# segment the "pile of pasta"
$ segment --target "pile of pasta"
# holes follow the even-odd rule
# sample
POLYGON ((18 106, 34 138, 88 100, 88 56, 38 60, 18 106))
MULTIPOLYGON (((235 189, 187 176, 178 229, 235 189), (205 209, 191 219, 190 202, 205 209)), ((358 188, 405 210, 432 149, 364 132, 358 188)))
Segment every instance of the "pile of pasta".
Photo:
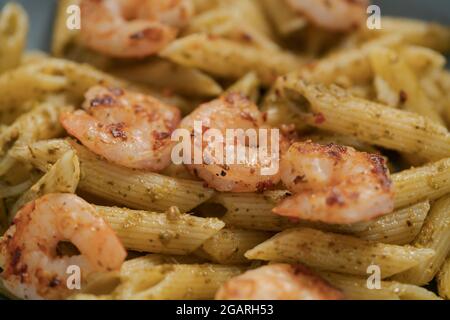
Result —
MULTIPOLYGON (((77 39, 79 31, 66 29, 67 8, 78 0, 61 0, 58 4, 51 54, 25 51, 28 26, 28 16, 18 4, 7 4, 0 13, 0 234, 8 228, 15 213, 26 203, 48 193, 75 193, 94 204, 99 215, 111 226, 129 253, 120 271, 98 274, 90 278, 72 299, 212 299, 222 284, 232 277, 268 262, 301 263, 311 268, 350 299, 450 299, 450 103, 450 73, 445 68, 445 54, 450 51, 450 29, 445 26, 408 19, 383 17, 381 30, 361 29, 338 35, 317 28, 290 10, 282 0, 194 0, 196 14, 178 37, 156 56, 138 60, 110 58, 83 47, 77 39), (318 143, 335 143, 382 154, 388 159, 395 191, 395 211, 372 221, 347 225, 335 225, 292 220, 273 214, 272 209, 286 194, 286 190, 273 190, 260 193, 221 193, 208 188, 182 166, 172 165, 159 174, 126 168, 105 161, 81 145, 72 142, 59 123, 59 114, 80 107, 85 91, 99 83, 147 93, 178 107, 186 116, 202 102, 209 101, 226 92, 240 92, 256 102, 272 126, 291 130, 318 143), (381 289, 370 290, 367 285, 367 267, 376 264, 382 271, 381 289)), ((2 293, 8 297, 8 292, 0 286, 2 293)))

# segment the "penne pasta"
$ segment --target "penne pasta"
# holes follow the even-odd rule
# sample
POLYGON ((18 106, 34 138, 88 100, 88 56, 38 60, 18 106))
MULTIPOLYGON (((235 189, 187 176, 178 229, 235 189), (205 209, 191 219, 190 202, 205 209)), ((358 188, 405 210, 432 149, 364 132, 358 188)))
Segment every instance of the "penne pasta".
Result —
POLYGON ((434 203, 422 229, 417 238, 413 241, 412 245, 417 248, 425 248, 434 250, 435 254, 432 259, 425 261, 418 265, 406 271, 395 276, 395 278, 401 282, 422 285, 428 284, 435 276, 445 261, 450 252, 450 196, 447 195, 434 203))
POLYGON ((23 50, 25 49, 29 25, 28 16, 20 4, 11 2, 6 4, 0 12, 0 74, 8 70, 13 69, 19 66, 23 50))
POLYGON ((367 227, 361 231, 352 232, 351 228, 355 226, 349 227, 349 233, 361 239, 383 243, 401 245, 410 244, 417 236, 421 230, 430 208, 429 202, 425 201, 397 211, 391 214, 387 214, 368 223, 362 223, 367 227))
POLYGON ((153 268, 134 273, 123 280, 123 284, 116 289, 115 297, 119 299, 146 300, 191 300, 212 299, 220 286, 229 279, 243 272, 242 268, 231 266, 227 266, 207 264, 201 265, 164 265, 153 267, 153 268))
POLYGON ((320 272, 320 275, 333 285, 342 290, 346 298, 346 299, 357 300, 439 300, 439 298, 432 292, 417 286, 391 281, 380 281, 380 287, 369 289, 368 283, 367 279, 347 275, 332 273, 320 272))
POLYGON ((78 158, 74 152, 70 150, 65 153, 50 169, 47 173, 17 199, 9 214, 10 221, 12 221, 17 211, 24 205, 46 194, 53 193, 75 193, 80 177, 80 170, 78 158))
POLYGON ((376 265, 381 269, 381 278, 386 278, 411 268, 429 260, 434 256, 434 250, 426 248, 418 248, 377 243, 363 240, 351 236, 329 233, 307 228, 296 228, 286 230, 254 248, 248 251, 245 255, 248 259, 270 261, 294 263, 302 263, 314 268, 323 270, 356 275, 367 275, 366 271, 369 266, 376 265))
POLYGON ((187 67, 194 67, 220 77, 236 79, 252 71, 256 72, 263 84, 268 85, 275 81, 276 77, 285 73, 297 69, 301 64, 301 59, 282 52, 276 52, 272 51, 264 52, 260 49, 250 46, 228 40, 202 34, 193 34, 177 40, 172 43, 161 52, 162 56, 174 62, 187 67))
POLYGON ((402 44, 402 38, 395 35, 388 36, 370 41, 360 47, 352 49, 333 52, 324 58, 303 67, 297 73, 298 76, 306 79, 311 82, 329 85, 334 83, 346 87, 353 85, 371 82, 374 76, 373 70, 371 66, 369 57, 372 50, 380 47, 389 48, 396 48, 402 44))
POLYGON ((436 162, 427 164, 423 166, 402 171, 391 176, 394 184, 395 196, 395 207, 398 208, 404 207, 427 199, 430 200, 435 200, 445 195, 450 192, 450 186, 448 182, 450 178, 450 159, 446 158, 436 162))
MULTIPOLYGON (((223 6, 196 16, 191 22, 186 32, 188 34, 203 33, 211 35, 218 36, 231 40, 245 44, 252 45, 268 50, 279 50, 280 48, 277 44, 270 39, 270 29, 266 23, 261 23, 260 17, 255 18, 259 21, 254 21, 248 19, 249 15, 249 10, 240 10, 243 5, 246 7, 253 2, 250 0, 233 2, 230 6, 223 6)), ((248 9, 254 9, 254 6, 248 9)), ((254 12, 259 10, 251 10, 254 12)))
POLYGON ((227 264, 231 265, 249 263, 250 261, 245 258, 244 254, 247 251, 271 237, 274 234, 267 232, 238 229, 225 228, 220 231, 204 242, 200 248, 200 256, 208 257, 212 261, 221 264, 227 264))
POLYGON ((195 69, 181 66, 162 59, 149 62, 145 64, 139 64, 132 66, 127 66, 114 69, 113 73, 122 78, 135 82, 165 90, 173 90, 178 93, 191 96, 216 96, 222 93, 222 89, 217 82, 207 75, 195 69))
POLYGON ((174 255, 152 254, 147 254, 147 255, 131 259, 124 262, 122 266, 120 271, 120 275, 129 276, 136 272, 145 270, 150 269, 156 266, 170 264, 198 264, 202 263, 202 260, 195 256, 187 255, 174 255))
POLYGON ((260 82, 258 76, 253 72, 252 72, 245 75, 226 90, 226 93, 239 93, 247 97, 254 102, 257 103, 259 99, 260 91, 259 93, 260 86, 260 82))
POLYGON ((367 37, 381 37, 394 34, 402 37, 404 42, 415 45, 417 45, 433 49, 444 53, 450 51, 450 31, 448 27, 433 23, 413 19, 403 18, 396 18, 386 16, 382 18, 382 29, 369 29, 367 28, 363 29, 367 37))
POLYGON ((177 208, 170 208, 167 213, 155 213, 143 211, 136 211, 123 208, 107 207, 96 206, 97 211, 114 230, 126 248, 135 251, 167 254, 184 255, 191 253, 199 247, 208 239, 221 230, 224 226, 223 222, 215 218, 202 218, 180 213, 177 208))
POLYGON ((286 195, 287 191, 269 191, 262 194, 217 194, 208 202, 219 204, 225 208, 226 212, 221 218, 228 226, 256 230, 271 231, 275 232, 295 227, 310 227, 322 230, 345 234, 351 234, 362 239, 383 242, 381 243, 397 244, 401 245, 410 243, 418 234, 428 213, 430 206, 428 201, 423 202, 398 210, 391 214, 386 215, 369 222, 363 222, 350 225, 335 225, 320 223, 314 223, 306 221, 295 221, 273 214, 272 210, 279 201, 286 195))
POLYGON ((46 70, 42 70, 42 65, 30 64, 6 72, 0 75, 0 123, 5 124, 10 124, 20 115, 31 110, 33 105, 26 102, 42 100, 46 94, 56 92, 64 89, 67 85, 67 79, 60 75, 46 73, 46 70))
POLYGON ((431 101, 422 90, 419 80, 412 69, 401 55, 392 50, 384 48, 375 48, 370 55, 370 59, 372 67, 376 75, 386 83, 398 96, 398 105, 403 109, 411 111, 424 116, 437 123, 443 125, 444 122, 439 113, 433 106, 431 101))
POLYGON ((59 123, 59 116, 62 112, 71 110, 73 108, 68 106, 54 105, 50 103, 44 103, 37 106, 29 112, 24 114, 17 119, 0 134, 0 176, 4 175, 15 165, 16 161, 11 155, 11 150, 15 147, 23 146, 41 139, 45 139, 54 138, 61 134, 63 130, 59 123))
POLYGON ((308 24, 305 18, 302 17, 294 12, 283 2, 276 0, 262 0, 262 4, 267 14, 275 26, 278 32, 282 36, 287 36, 297 31, 301 30, 308 24))
POLYGON ((115 203, 138 209, 161 211, 166 210, 172 206, 176 206, 183 212, 189 211, 210 198, 213 194, 213 190, 204 187, 202 182, 178 179, 167 177, 154 173, 134 170, 112 164, 95 155, 82 146, 74 142, 69 142, 62 140, 55 140, 51 141, 44 141, 15 150, 14 157, 23 162, 28 162, 44 172, 49 169, 49 164, 53 163, 65 152, 73 147, 80 161, 81 176, 79 186, 80 190, 115 203))
POLYGON ((439 295, 444 299, 450 300, 450 258, 447 258, 446 262, 443 264, 438 274, 437 280, 438 288, 439 295))
POLYGON ((390 149, 415 155, 430 160, 438 160, 450 156, 450 134, 445 127, 439 125, 421 116, 414 113, 395 109, 363 99, 349 95, 346 91, 336 86, 315 85, 301 80, 295 76, 284 78, 286 94, 295 102, 295 108, 292 109, 309 125, 341 134, 354 136, 360 140, 390 149))
POLYGON ((296 225, 295 223, 286 218, 273 214, 272 211, 277 202, 281 200, 286 195, 287 191, 270 191, 263 194, 237 193, 219 193, 212 198, 210 202, 219 204, 226 208, 226 212, 221 218, 227 225, 239 228, 256 230, 271 231, 279 231, 296 225))

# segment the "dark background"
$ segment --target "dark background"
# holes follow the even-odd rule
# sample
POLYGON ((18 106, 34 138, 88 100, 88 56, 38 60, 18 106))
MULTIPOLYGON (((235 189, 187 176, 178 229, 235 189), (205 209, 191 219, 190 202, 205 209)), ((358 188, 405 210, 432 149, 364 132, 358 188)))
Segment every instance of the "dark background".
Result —
MULTIPOLYGON (((450 0, 373 0, 372 2, 380 6, 383 15, 392 15, 412 17, 438 22, 450 25, 450 0)), ((56 0, 15 0, 24 5, 31 19, 31 26, 29 34, 29 48, 36 49, 47 50, 50 42, 51 32, 55 8, 56 0)), ((0 7, 1 7, 10 0, 0 0, 0 7)))

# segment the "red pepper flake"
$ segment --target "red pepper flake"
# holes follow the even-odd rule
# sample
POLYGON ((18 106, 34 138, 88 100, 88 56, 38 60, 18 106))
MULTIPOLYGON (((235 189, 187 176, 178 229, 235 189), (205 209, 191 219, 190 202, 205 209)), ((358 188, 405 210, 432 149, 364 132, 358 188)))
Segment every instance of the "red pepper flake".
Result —
POLYGON ((316 113, 315 115, 314 113, 315 121, 314 119, 315 124, 321 124, 325 122, 326 120, 325 115, 324 117, 323 113, 316 113))

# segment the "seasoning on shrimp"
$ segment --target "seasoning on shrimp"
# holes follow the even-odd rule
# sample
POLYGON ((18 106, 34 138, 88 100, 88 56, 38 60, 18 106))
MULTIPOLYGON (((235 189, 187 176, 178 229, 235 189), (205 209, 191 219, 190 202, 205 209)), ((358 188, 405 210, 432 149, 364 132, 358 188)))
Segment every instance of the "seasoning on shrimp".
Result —
POLYGON ((359 152, 352 148, 332 144, 325 146, 309 142, 294 143, 284 155, 280 163, 281 179, 284 184, 293 195, 286 198, 273 209, 274 213, 282 216, 329 223, 344 224, 370 220, 393 211, 394 206, 392 185, 384 158, 378 155, 359 152))
POLYGON ((340 300, 344 298, 343 294, 305 267, 300 265, 278 264, 271 264, 254 270, 248 271, 241 275, 231 279, 220 288, 216 295, 216 300, 340 300))
POLYGON ((86 100, 83 106, 84 110, 78 110, 74 112, 62 114, 60 118, 63 127, 93 152, 106 158, 107 160, 126 167, 156 171, 162 170, 170 164, 170 155, 173 144, 170 138, 172 132, 178 126, 181 117, 180 112, 176 107, 166 105, 160 101, 150 96, 136 93, 127 92, 121 89, 97 86, 90 89, 86 94, 86 100))
POLYGON ((348 31, 359 27, 366 21, 367 17, 366 11, 369 4, 369 0, 285 0, 292 9, 306 17, 311 23, 325 29, 333 31, 348 31))
POLYGON ((119 270, 126 256, 126 252, 120 241, 114 232, 96 213, 95 209, 89 204, 74 194, 48 194, 24 206, 17 214, 12 225, 5 234, 0 243, 0 252, 4 260, 4 270, 0 275, 7 289, 17 297, 28 299, 62 299, 74 293, 67 288, 68 266, 78 266, 81 270, 82 283, 90 273, 119 270), (58 244, 65 241, 71 242, 79 250, 80 254, 72 256, 58 256, 57 251, 58 244))
POLYGON ((105 55, 122 58, 134 58, 145 57, 157 53, 176 38, 179 29, 186 25, 193 14, 193 6, 190 0, 82 0, 80 4, 81 14, 81 28, 80 39, 84 45, 105 55))
POLYGON ((181 127, 190 131, 191 133, 195 131, 195 122, 202 123, 202 132, 199 134, 205 136, 210 129, 219 131, 224 139, 206 142, 196 142, 193 136, 193 150, 192 155, 193 160, 196 152, 203 155, 204 161, 199 164, 194 161, 190 164, 185 164, 191 173, 204 180, 208 186, 223 192, 252 192, 265 190, 277 184, 280 179, 279 170, 274 170, 273 174, 264 175, 262 169, 274 166, 278 169, 279 149, 283 147, 271 149, 272 143, 282 143, 280 136, 277 141, 272 141, 271 130, 265 123, 264 117, 255 104, 245 97, 236 93, 230 93, 215 100, 200 106, 181 122, 181 127), (260 152, 260 129, 268 129, 262 133, 266 136, 267 148, 268 152, 264 154, 260 152), (247 129, 256 133, 253 141, 246 135, 247 129), (222 159, 228 154, 235 155, 234 161, 226 161, 222 159), (239 149, 244 156, 243 161, 237 161, 239 149), (214 150, 224 150, 220 155, 215 154, 214 150), (234 133, 230 140, 226 131, 234 133), (238 137, 238 130, 243 133, 240 140, 238 137))

